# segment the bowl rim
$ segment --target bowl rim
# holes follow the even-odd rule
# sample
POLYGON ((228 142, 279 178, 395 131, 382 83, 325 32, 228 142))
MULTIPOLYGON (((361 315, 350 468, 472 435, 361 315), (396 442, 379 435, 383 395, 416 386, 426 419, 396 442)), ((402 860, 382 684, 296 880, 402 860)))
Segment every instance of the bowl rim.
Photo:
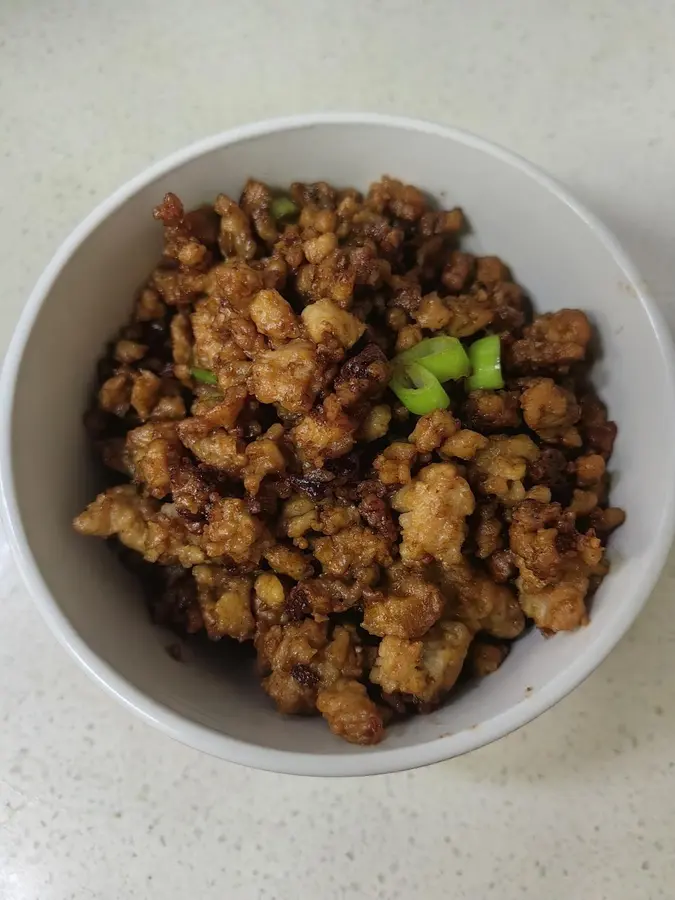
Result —
POLYGON ((6 355, 0 379, 0 510, 11 550, 26 587, 52 632, 92 679, 136 715, 182 743, 230 762, 284 774, 323 776, 348 776, 382 774, 419 767, 452 758, 486 745, 525 725, 561 700, 591 674, 628 630, 653 590, 666 559, 675 529, 675 471, 664 489, 661 524, 650 546, 650 559, 643 582, 610 629, 603 629, 574 662, 545 686, 499 714, 471 728, 410 747, 389 749, 384 745, 368 752, 322 754, 272 749, 242 741, 189 720, 155 700, 126 679, 91 650, 61 610, 42 577, 29 546, 20 515, 14 485, 11 447, 13 412, 18 369, 36 317, 65 265, 91 232, 138 191, 179 166, 213 150, 264 135, 325 125, 374 125, 397 130, 411 130, 455 141, 490 155, 525 173, 575 212, 614 258, 650 321, 666 375, 671 410, 675 410, 675 353, 667 324, 630 259, 610 231, 552 177, 518 155, 467 131, 418 119, 380 114, 350 112, 303 114, 240 125, 196 141, 147 167, 101 202, 64 240, 36 283, 19 318, 6 355))

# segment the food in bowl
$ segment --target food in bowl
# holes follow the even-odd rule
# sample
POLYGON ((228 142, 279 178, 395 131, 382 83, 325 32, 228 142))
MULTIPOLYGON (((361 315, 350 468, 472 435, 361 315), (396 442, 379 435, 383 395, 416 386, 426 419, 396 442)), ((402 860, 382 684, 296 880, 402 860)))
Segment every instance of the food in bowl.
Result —
POLYGON ((571 308, 536 316, 504 263, 495 256, 474 257, 458 247, 465 220, 461 209, 439 210, 415 187, 384 176, 365 195, 321 183, 292 185, 287 195, 249 179, 238 203, 222 194, 210 205, 186 213, 178 197, 169 193, 153 213, 164 225, 164 255, 136 299, 132 316, 100 362, 95 403, 86 416, 86 427, 111 484, 74 522, 79 533, 114 539, 122 559, 142 577, 154 620, 183 634, 252 643, 265 690, 284 714, 322 714, 334 733, 356 744, 378 743, 389 719, 436 708, 464 676, 494 673, 530 622, 548 635, 585 624, 589 598, 607 571, 606 542, 625 514, 609 505, 607 469, 617 429, 589 382, 591 326, 583 311, 571 308))

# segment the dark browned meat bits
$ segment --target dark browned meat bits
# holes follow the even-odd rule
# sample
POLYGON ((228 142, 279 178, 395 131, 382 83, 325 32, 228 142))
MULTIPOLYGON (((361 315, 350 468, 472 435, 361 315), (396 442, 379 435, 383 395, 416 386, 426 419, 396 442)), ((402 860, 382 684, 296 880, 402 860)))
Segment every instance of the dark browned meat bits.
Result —
POLYGON ((476 258, 458 248, 464 220, 461 210, 438 210, 415 188, 385 176, 366 195, 324 184, 294 184, 282 198, 261 182, 248 181, 238 202, 222 194, 211 205, 187 213, 178 197, 169 193, 153 213, 164 227, 164 254, 135 301, 132 315, 100 363, 96 400, 85 419, 92 444, 110 474, 110 485, 74 522, 78 533, 115 539, 125 564, 138 559, 155 619, 179 632, 252 643, 264 689, 284 714, 321 714, 335 734, 357 744, 378 743, 390 718, 430 710, 445 700, 462 673, 480 677, 496 671, 529 621, 548 634, 585 624, 588 598, 606 572, 605 541, 625 516, 609 505, 607 465, 617 430, 588 383, 590 324, 583 311, 567 309, 533 318, 506 265, 496 257, 476 258), (466 394, 460 382, 450 387, 452 408, 413 418, 388 389, 392 356, 436 333, 466 338, 492 333, 501 337, 506 388, 466 394))

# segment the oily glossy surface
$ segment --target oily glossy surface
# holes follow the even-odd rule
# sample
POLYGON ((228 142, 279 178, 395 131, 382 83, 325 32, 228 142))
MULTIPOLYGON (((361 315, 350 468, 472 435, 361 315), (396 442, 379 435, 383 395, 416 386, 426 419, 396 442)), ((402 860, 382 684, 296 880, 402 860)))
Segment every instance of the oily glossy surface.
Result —
POLYGON ((588 622, 590 598, 611 566, 604 547, 626 514, 610 505, 608 468, 618 429, 591 385, 594 346, 600 338, 582 310, 566 309, 538 315, 498 256, 472 256, 461 249, 461 236, 472 228, 466 211, 434 209, 420 189, 384 175, 364 192, 296 181, 275 199, 272 187, 250 178, 237 201, 221 193, 212 204, 189 212, 171 191, 152 212, 163 225, 163 255, 134 299, 131 315, 101 357, 85 428, 105 488, 72 523, 78 534, 103 538, 143 586, 152 621, 177 633, 170 655, 190 666, 206 651, 225 668, 249 650, 266 693, 282 715, 322 715, 332 733, 356 745, 374 745, 386 738, 386 726, 418 713, 436 712, 468 684, 497 671, 526 629, 526 615, 543 634, 576 630, 588 622), (477 383, 506 390, 472 390, 447 372, 434 385, 445 406, 401 404, 388 388, 406 356, 449 343, 467 357, 459 338, 466 340, 477 383), (498 385, 484 384, 481 357, 498 373, 498 385), (273 214, 283 201, 292 221, 273 214))
MULTIPOLYGON (((577 895, 624 900, 669 897, 675 871, 666 849, 673 829, 673 736, 671 566, 633 630, 596 674, 551 713, 491 747, 446 764, 404 775, 323 783, 241 769, 180 746, 132 718, 89 681, 47 632, 4 552, 3 559, 0 652, 4 666, 1 804, 0 893, 11 900, 62 900, 66 897, 220 897, 225 884, 236 899, 277 898, 447 897, 449 879, 458 898, 539 896, 542 884, 555 900, 577 895)), ((516 149, 562 178, 616 230, 671 319, 673 220, 671 33, 675 25, 673 4, 645 4, 640 10, 577 2, 563 9, 556 3, 518 4, 518 14, 505 19, 489 3, 433 4, 413 18, 399 6, 382 25, 380 4, 361 4, 347 22, 334 4, 320 4, 319 22, 305 25, 310 4, 299 4, 289 23, 287 8, 242 7, 234 19, 224 5, 210 21, 227 32, 235 49, 224 56, 216 42, 205 48, 203 19, 189 7, 171 3, 131 6, 111 22, 102 4, 89 4, 86 17, 61 3, 3 7, 5 45, 0 56, 4 105, 2 201, 13 213, 0 222, 4 246, 15 246, 24 229, 31 240, 4 261, 5 292, 0 312, 0 343, 6 346, 14 319, 51 252, 91 205, 152 159, 218 127, 297 108, 363 107, 406 111, 471 128, 516 149), (200 93, 203 84, 235 80, 245 54, 271 53, 283 25, 287 52, 277 56, 277 80, 249 72, 250 89, 240 94, 200 93), (191 65, 173 80, 171 60, 187 54, 191 65), (354 29, 370 35, 367 55, 354 46, 354 29), (334 76, 327 84, 296 63, 301 53, 309 70, 334 76), (374 56, 382 66, 377 78, 363 67, 374 56), (448 33, 457 37, 449 54, 448 33)))

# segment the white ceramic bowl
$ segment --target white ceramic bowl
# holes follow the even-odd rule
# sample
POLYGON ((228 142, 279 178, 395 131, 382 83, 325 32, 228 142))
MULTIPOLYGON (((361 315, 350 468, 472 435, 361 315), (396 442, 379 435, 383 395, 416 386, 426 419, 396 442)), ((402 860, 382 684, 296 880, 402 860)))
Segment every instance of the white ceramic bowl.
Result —
POLYGON ((37 283, 18 326, 3 372, 0 470, 6 527, 29 590, 58 638, 96 680, 136 713, 182 742, 234 762, 282 772, 319 775, 357 775, 405 769, 449 758, 483 745, 528 722, 572 690, 600 663, 632 623, 655 583, 672 539, 675 501, 675 387, 673 353, 667 329, 633 267, 608 231, 557 184, 521 159, 467 133, 420 122, 369 115, 320 115, 268 122, 240 128, 200 142, 147 169, 98 207, 64 243, 37 283), (381 746, 357 748, 332 737, 322 720, 288 719, 277 714, 250 672, 219 669, 211 659, 180 666, 166 654, 167 636, 151 624, 135 584, 103 542, 80 538, 70 527, 71 519, 97 493, 81 421, 101 348, 128 316, 131 297, 159 255, 161 235, 150 211, 168 189, 174 191, 191 207, 223 191, 236 195, 249 174, 276 184, 323 179, 361 188, 384 172, 424 188, 446 205, 464 207, 472 226, 469 249, 503 256, 541 311, 577 305, 590 313, 601 335, 602 358, 595 370, 595 382, 620 427, 614 458, 613 502, 628 510, 628 520, 611 542, 612 569, 594 601, 590 626, 546 641, 536 632, 518 642, 502 668, 435 713, 393 726, 381 746))

